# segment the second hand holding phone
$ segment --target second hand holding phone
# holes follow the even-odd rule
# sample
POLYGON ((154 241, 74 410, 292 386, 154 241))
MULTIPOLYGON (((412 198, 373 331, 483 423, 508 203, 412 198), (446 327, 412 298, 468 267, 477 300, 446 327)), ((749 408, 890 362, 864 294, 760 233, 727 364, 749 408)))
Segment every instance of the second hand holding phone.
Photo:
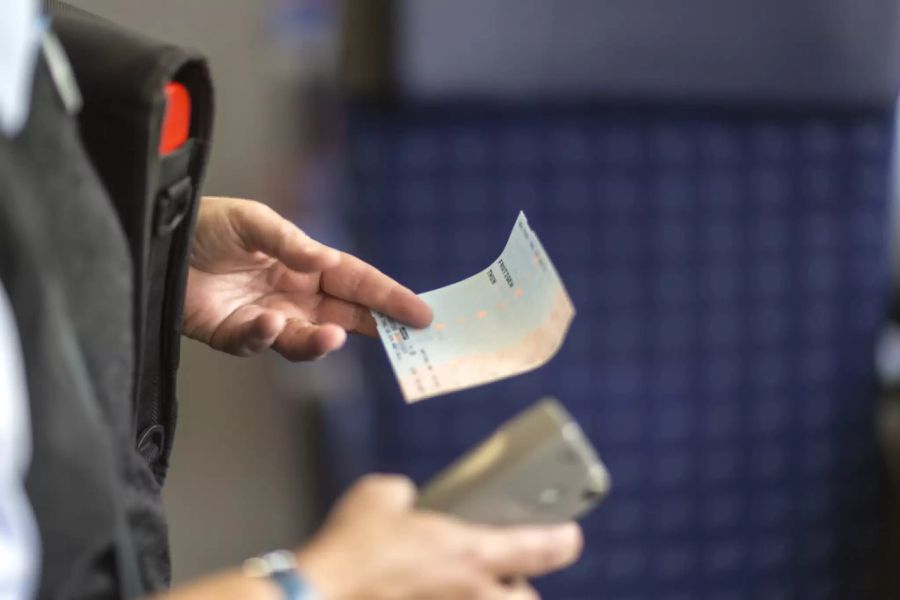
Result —
POLYGON ((547 398, 506 423, 486 440, 452 464, 424 486, 417 502, 419 508, 444 512, 472 522, 494 525, 529 525, 561 523, 581 517, 597 505, 609 491, 611 483, 608 472, 581 428, 574 419, 556 399, 547 398))

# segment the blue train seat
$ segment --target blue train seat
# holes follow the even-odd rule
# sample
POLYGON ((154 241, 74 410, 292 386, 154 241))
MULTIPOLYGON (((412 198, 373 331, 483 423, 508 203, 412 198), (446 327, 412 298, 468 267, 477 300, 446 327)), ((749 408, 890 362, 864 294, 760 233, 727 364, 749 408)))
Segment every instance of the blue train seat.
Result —
POLYGON ((481 388, 405 407, 380 344, 355 345, 363 354, 366 394, 328 409, 328 443, 344 482, 366 469, 403 472, 422 482, 519 410, 544 395, 557 395, 583 424, 615 479, 613 494, 584 523, 588 543, 583 561, 569 571, 536 582, 546 598, 561 600, 713 600, 871 597, 878 521, 872 349, 888 303, 890 276, 888 249, 888 187, 892 124, 890 111, 701 110, 653 107, 537 106, 504 110, 446 103, 405 110, 356 108, 350 118, 347 173, 350 186, 341 206, 363 258, 420 292, 472 275, 497 258, 519 210, 524 210, 568 287, 578 312, 568 339, 556 359, 536 372, 481 388))

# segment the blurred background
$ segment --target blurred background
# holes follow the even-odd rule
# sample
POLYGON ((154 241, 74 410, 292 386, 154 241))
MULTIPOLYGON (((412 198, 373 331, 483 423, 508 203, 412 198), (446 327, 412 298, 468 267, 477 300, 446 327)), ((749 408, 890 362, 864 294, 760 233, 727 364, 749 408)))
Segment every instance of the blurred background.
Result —
POLYGON ((611 470, 615 493, 584 523, 589 542, 584 560, 569 572, 538 583, 553 599, 844 598, 892 597, 890 575, 893 492, 879 439, 891 439, 892 391, 898 372, 891 317, 891 160, 900 54, 900 9, 894 0, 627 0, 330 0, 78 0, 73 3, 150 35, 199 48, 210 58, 217 91, 216 131, 206 193, 250 197, 271 204, 316 237, 354 252, 420 292, 472 275, 497 257, 519 210, 524 210, 564 279, 579 313, 562 353, 543 370, 505 382, 406 408, 379 343, 354 338, 346 351, 313 365, 288 365, 273 356, 237 360, 185 341, 181 366, 179 428, 167 490, 176 578, 182 581, 270 548, 296 545, 316 526, 331 499, 358 474, 374 469, 403 472, 421 481, 544 393, 558 395, 582 423, 611 470))

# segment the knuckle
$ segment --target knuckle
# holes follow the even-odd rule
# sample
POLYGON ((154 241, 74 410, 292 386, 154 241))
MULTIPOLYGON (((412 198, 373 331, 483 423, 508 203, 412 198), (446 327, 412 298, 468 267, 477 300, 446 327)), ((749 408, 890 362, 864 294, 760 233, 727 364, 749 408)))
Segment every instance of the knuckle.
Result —
POLYGON ((407 516, 407 524, 408 530, 431 556, 440 557, 441 562, 454 569, 459 567, 458 553, 454 552, 452 533, 443 527, 441 523, 427 515, 415 512, 407 516))
POLYGON ((394 475, 384 475, 382 481, 386 490, 390 491, 393 495, 407 497, 414 496, 416 492, 416 488, 412 480, 404 476, 394 475))
POLYGON ((380 306, 384 307, 385 311, 389 305, 390 306, 394 297, 401 292, 402 288, 398 283, 392 282, 384 288, 383 292, 382 292, 378 301, 380 306))
POLYGON ((357 480, 355 487, 360 488, 364 488, 371 487, 374 485, 378 485, 378 481, 381 476, 373 473, 368 473, 370 474, 364 475, 357 480))
POLYGON ((243 222, 252 222, 261 218, 265 218, 270 216, 269 212, 275 212, 270 208, 260 202, 253 200, 244 200, 231 202, 228 209, 236 218, 243 222))
POLYGON ((396 475, 376 474, 370 474, 363 477, 358 484, 359 489, 377 496, 392 499, 403 500, 415 496, 415 486, 411 480, 403 476, 396 475))
POLYGON ((350 298, 358 298, 365 286, 366 274, 364 273, 357 273, 347 281, 347 296, 350 298))
POLYGON ((255 212, 261 216, 266 216, 277 215, 276 211, 269 206, 257 200, 244 200, 246 201, 239 203, 244 206, 246 211, 251 212, 255 212))
POLYGON ((460 545, 459 554, 463 562, 470 566, 480 570, 485 568, 489 561, 489 553, 484 545, 474 540, 468 540, 464 543, 460 545))
POLYGON ((274 247, 277 254, 279 256, 289 248, 293 236, 295 232, 293 226, 286 221, 280 221, 275 223, 272 229, 271 236, 274 242, 274 247))
POLYGON ((364 321, 367 311, 361 306, 356 305, 352 308, 350 328, 348 328, 352 331, 359 331, 364 321))
POLYGON ((379 474, 367 474, 360 478, 356 484, 356 489, 367 490, 377 488, 381 486, 386 476, 379 474))

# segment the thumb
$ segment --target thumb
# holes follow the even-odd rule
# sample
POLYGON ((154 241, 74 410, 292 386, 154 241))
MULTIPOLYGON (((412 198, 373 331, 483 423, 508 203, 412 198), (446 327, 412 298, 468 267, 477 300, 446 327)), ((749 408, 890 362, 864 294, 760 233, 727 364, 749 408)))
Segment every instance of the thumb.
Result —
POLYGON ((403 476, 375 474, 364 477, 360 480, 347 492, 341 505, 341 510, 352 511, 358 509, 370 510, 379 509, 400 512, 407 510, 413 506, 417 494, 415 485, 411 480, 403 476))

